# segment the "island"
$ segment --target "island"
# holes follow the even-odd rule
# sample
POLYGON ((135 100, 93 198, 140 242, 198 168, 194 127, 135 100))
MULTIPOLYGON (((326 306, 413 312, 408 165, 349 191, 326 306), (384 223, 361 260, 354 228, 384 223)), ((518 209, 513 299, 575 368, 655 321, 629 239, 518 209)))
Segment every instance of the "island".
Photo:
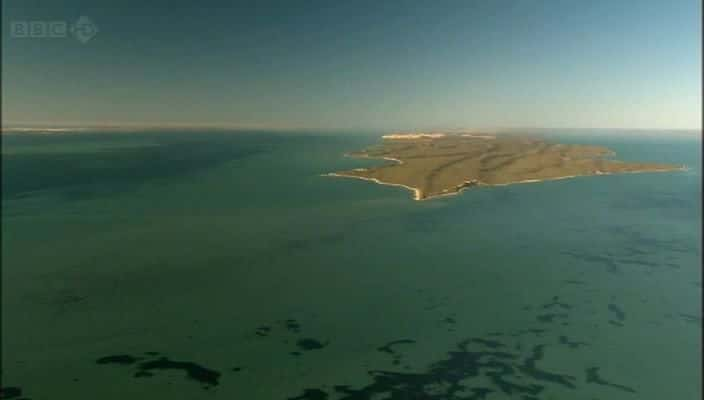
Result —
POLYGON ((389 163, 369 168, 359 168, 331 173, 324 175, 362 179, 381 184, 403 187, 412 191, 416 201, 456 194, 471 186, 489 186, 546 181, 592 175, 604 175, 620 173, 661 172, 682 170, 686 167, 667 164, 620 161, 613 159, 616 153, 602 146, 551 143, 542 139, 506 134, 489 134, 473 132, 455 132, 405 133, 401 132, 382 136, 382 142, 364 150, 346 154, 353 157, 387 160, 389 163))

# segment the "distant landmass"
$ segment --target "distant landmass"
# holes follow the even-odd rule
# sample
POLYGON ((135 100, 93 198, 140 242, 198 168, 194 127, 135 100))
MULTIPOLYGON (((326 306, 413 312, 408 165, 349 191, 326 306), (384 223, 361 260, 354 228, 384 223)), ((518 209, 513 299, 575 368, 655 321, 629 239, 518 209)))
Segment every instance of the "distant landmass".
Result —
POLYGON ((618 173, 663 172, 687 169, 683 166, 655 163, 625 162, 612 159, 614 152, 601 146, 550 143, 543 140, 521 136, 488 134, 472 132, 424 132, 406 133, 401 132, 382 136, 382 143, 364 150, 347 154, 353 157, 382 159, 394 162, 370 168, 359 168, 326 174, 330 176, 348 177, 372 181, 376 183, 403 187, 413 191, 415 200, 423 200, 436 197, 456 194, 468 187, 483 185, 503 185, 536 182, 592 175, 605 175, 618 173))

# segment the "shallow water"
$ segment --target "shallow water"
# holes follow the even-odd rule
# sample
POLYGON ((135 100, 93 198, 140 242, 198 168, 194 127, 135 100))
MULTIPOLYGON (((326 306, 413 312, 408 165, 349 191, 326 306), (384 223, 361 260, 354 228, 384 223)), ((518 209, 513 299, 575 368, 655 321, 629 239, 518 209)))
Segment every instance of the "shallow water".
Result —
POLYGON ((688 172, 616 175, 468 190, 457 196, 414 203, 408 190, 320 174, 378 163, 341 156, 375 142, 379 135, 202 133, 3 135, 2 314, 3 384, 33 399, 195 399, 199 398, 296 399, 468 398, 483 399, 624 399, 698 398, 701 392, 700 143, 698 139, 634 133, 552 135, 563 141, 603 144, 615 150, 620 159, 687 164, 688 172))

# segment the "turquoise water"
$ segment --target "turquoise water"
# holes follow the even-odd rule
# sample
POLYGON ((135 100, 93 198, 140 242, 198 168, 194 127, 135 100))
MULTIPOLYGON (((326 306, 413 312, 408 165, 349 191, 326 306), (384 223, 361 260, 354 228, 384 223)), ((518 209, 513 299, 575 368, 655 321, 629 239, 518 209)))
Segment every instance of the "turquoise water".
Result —
POLYGON ((468 190, 457 196, 416 203, 408 190, 320 174, 377 163, 343 157, 343 153, 377 142, 379 134, 343 135, 203 132, 97 134, 3 135, 2 312, 2 382, 8 397, 39 399, 376 399, 684 399, 701 397, 701 159, 699 139, 632 132, 549 134, 550 139, 608 145, 621 159, 687 164, 688 172, 617 175, 468 190))

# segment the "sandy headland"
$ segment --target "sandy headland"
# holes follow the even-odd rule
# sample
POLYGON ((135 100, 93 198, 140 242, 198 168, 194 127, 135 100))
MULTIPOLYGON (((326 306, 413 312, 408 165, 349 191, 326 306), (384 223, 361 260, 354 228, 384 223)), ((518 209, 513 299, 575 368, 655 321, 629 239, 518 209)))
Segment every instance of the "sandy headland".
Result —
POLYGON ((664 172, 684 170, 685 166, 639 162, 625 162, 611 159, 615 154, 610 149, 599 146, 549 143, 543 140, 521 136, 458 132, 447 133, 439 132, 424 132, 404 133, 400 132, 382 136, 382 142, 365 150, 345 154, 352 157, 386 160, 392 162, 369 168, 358 168, 326 174, 330 176, 360 179, 380 184, 403 187, 413 192, 413 200, 425 200, 443 196, 454 195, 472 186, 498 186, 572 178, 580 176, 605 175, 624 173, 664 172))

